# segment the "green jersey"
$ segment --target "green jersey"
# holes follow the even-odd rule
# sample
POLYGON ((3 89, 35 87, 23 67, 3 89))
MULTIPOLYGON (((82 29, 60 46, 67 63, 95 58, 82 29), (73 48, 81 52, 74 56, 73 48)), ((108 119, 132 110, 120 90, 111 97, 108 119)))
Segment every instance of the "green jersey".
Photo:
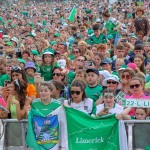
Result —
POLYGON ((40 72, 41 74, 41 76, 44 77, 44 81, 48 81, 52 80, 52 73, 53 69, 51 65, 50 66, 44 65, 40 65, 39 69, 40 68, 39 74, 40 72))
POLYGON ((5 81, 10 80, 10 78, 8 74, 0 74, 0 86, 4 86, 5 81))
POLYGON ((100 44, 100 43, 104 44, 107 43, 107 39, 105 35, 106 34, 100 33, 99 37, 94 36, 96 35, 91 36, 91 37, 88 41, 87 39, 87 43, 92 44, 90 45, 96 44, 100 44))
POLYGON ((53 99, 52 100, 49 104, 46 105, 42 103, 40 98, 36 99, 32 102, 32 108, 38 111, 44 115, 48 115, 49 114, 60 106, 61 106, 61 102, 58 101, 53 99))
POLYGON ((104 22, 104 26, 107 30, 107 34, 109 35, 110 34, 117 34, 118 32, 119 31, 113 29, 116 28, 118 26, 119 22, 114 18, 110 18, 107 22, 104 22))
POLYGON ((86 95, 89 99, 90 97, 95 103, 97 101, 102 94, 103 88, 99 85, 98 84, 94 87, 91 87, 87 85, 87 86, 85 90, 86 95))

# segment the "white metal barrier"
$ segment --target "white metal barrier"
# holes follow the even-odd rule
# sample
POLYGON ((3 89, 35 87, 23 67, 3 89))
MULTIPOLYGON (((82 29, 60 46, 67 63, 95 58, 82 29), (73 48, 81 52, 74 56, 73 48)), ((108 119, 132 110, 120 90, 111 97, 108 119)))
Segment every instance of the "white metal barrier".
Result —
MULTIPOLYGON (((2 136, 2 138, 0 140, 0 150, 31 150, 25 146, 25 140, 27 125, 27 120, 23 120, 19 121, 15 119, 3 119, 2 121, 3 123, 0 122, 0 138, 2 136), (3 130, 4 132, 1 131, 3 130), (3 134, 3 137, 2 135, 1 134, 3 134)), ((144 148, 148 145, 150 145, 150 121, 148 120, 126 120, 124 122, 126 126, 128 138, 128 144, 129 150, 144 150, 144 148)))

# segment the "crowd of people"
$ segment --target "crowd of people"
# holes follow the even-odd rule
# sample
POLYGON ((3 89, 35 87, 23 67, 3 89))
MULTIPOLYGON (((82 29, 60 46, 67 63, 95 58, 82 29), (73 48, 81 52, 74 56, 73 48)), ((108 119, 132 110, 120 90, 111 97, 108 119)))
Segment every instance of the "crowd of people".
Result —
POLYGON ((117 95, 121 93, 123 98, 144 99, 150 100, 150 50, 149 4, 145 3, 140 7, 135 3, 130 4, 126 1, 116 2, 109 5, 103 2, 95 1, 89 1, 78 1, 74 2, 70 1, 58 2, 47 2, 37 3, 35 2, 11 4, 8 6, 0 6, 0 96, 0 118, 9 118, 21 120, 27 118, 28 114, 31 109, 35 109, 46 115, 47 115, 61 105, 82 111, 93 116, 102 116, 110 114, 117 114, 117 119, 132 119, 145 120, 150 114, 149 109, 140 107, 132 108, 124 108, 117 100, 117 95))

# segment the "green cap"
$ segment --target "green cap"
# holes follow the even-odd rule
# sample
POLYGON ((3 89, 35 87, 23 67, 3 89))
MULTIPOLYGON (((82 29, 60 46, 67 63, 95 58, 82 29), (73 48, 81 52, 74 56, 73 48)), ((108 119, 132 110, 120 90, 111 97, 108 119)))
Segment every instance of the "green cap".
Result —
POLYGON ((19 63, 27 64, 25 63, 27 62, 23 59, 19 58, 17 59, 19 63))
POLYGON ((87 9, 84 11, 88 14, 92 13, 92 10, 91 9, 87 9))
POLYGON ((132 17, 132 13, 128 13, 127 16, 128 20, 129 19, 132 17))
POLYGON ((34 55, 38 55, 39 54, 37 50, 31 50, 31 53, 34 55))
POLYGON ((5 45, 12 46, 13 46, 12 42, 9 41, 5 43, 5 45))
POLYGON ((124 64, 120 67, 119 72, 120 70, 124 70, 129 67, 124 64))
POLYGON ((51 44, 50 45, 52 46, 58 43, 55 41, 53 41, 49 43, 51 44))
POLYGON ((114 39, 114 36, 112 34, 108 34, 110 35, 107 35, 107 39, 114 39))
POLYGON ((60 37, 60 33, 57 32, 53 35, 56 37, 60 37))
POLYGON ((45 50, 41 53, 44 55, 45 54, 49 54, 54 55, 54 50, 50 48, 45 48, 47 49, 43 49, 45 50))

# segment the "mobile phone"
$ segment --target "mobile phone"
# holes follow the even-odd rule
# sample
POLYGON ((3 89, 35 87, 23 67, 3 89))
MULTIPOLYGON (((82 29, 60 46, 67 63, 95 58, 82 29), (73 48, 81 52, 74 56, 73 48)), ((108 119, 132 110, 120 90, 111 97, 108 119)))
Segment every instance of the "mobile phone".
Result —
POLYGON ((4 111, 9 113, 9 109, 8 111, 5 107, 1 106, 0 105, 0 110, 4 111))
POLYGON ((127 42, 127 39, 122 39, 121 42, 127 42))
POLYGON ((85 64, 85 66, 93 66, 93 62, 91 61, 86 61, 85 64))
POLYGON ((106 107, 104 109, 105 112, 109 111, 109 109, 110 108, 106 107))
POLYGON ((19 48, 14 48, 14 50, 16 53, 19 52, 19 48))
POLYGON ((44 77, 38 78, 40 77, 34 77, 34 82, 37 83, 43 83, 44 81, 44 77))

